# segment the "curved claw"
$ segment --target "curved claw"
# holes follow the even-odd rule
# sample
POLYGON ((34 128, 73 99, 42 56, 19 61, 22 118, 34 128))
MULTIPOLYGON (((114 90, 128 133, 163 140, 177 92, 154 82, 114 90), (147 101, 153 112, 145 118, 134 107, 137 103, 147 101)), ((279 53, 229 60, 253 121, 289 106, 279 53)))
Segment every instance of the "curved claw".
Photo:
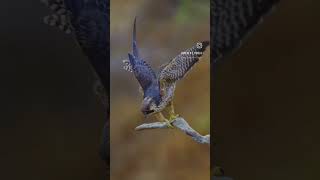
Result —
POLYGON ((171 123, 177 118, 181 116, 178 114, 170 114, 169 120, 171 123))
POLYGON ((174 122, 171 120, 167 120, 166 118, 165 122, 166 120, 167 127, 173 129, 175 127, 170 123, 174 122))

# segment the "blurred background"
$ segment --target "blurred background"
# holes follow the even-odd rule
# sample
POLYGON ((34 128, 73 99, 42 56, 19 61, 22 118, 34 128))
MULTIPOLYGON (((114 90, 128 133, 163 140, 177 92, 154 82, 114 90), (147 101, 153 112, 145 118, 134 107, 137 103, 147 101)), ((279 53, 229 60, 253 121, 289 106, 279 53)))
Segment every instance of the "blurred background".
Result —
POLYGON ((71 36, 63 33, 59 30, 48 26, 43 23, 43 17, 50 12, 39 0, 23 1, 13 1, 5 0, 0 2, 0 51, 1 55, 0 76, 0 96, 1 101, 0 126, 0 179, 16 180, 21 179, 44 180, 73 180, 106 179, 106 167, 99 155, 99 151, 103 126, 106 119, 103 106, 93 92, 94 77, 89 63, 79 47, 71 36))
MULTIPOLYGON (((189 137, 177 130, 155 130, 135 132, 134 128, 143 123, 157 121, 153 118, 144 119, 140 109, 143 96, 138 91, 139 85, 133 74, 125 71, 121 60, 128 58, 128 52, 132 52, 132 33, 134 17, 137 16, 137 39, 142 57, 157 71, 160 65, 169 61, 181 52, 195 45, 197 42, 210 39, 210 13, 209 0, 194 1, 188 0, 165 0, 161 1, 155 0, 139 0, 135 1, 119 0, 111 0, 111 22, 110 26, 111 52, 111 107, 111 126, 111 180, 174 180, 178 179, 191 180, 210 180, 210 146, 198 144, 189 137)), ((190 125, 202 134, 210 134, 210 54, 208 48, 203 58, 187 75, 183 80, 178 82, 174 102, 176 111, 188 121, 190 125)))
POLYGON ((281 180, 285 179, 296 180, 320 179, 318 171, 320 159, 319 127, 320 123, 319 107, 320 95, 319 73, 320 61, 319 49, 320 35, 319 13, 320 2, 312 0, 301 1, 297 0, 282 0, 270 15, 255 30, 236 53, 228 57, 225 62, 216 67, 214 75, 214 92, 210 94, 214 96, 212 117, 213 131, 217 144, 214 149, 215 163, 225 168, 226 175, 232 177, 236 180, 281 180))
MULTIPOLYGON (((214 134, 217 143, 213 153, 217 164, 223 167, 227 175, 237 180, 283 180, 319 179, 320 145, 318 141, 320 134, 318 129, 320 116, 318 112, 320 98, 319 69, 320 13, 320 1, 310 0, 282 0, 279 5, 254 32, 238 51, 216 69, 214 83, 214 97, 212 119, 214 134)), ((48 9, 37 0, 25 1, 16 1, 2 0, 0 4, 0 46, 1 50, 0 83, 1 108, 0 119, 0 179, 65 180, 77 180, 106 179, 105 167, 98 154, 101 132, 105 120, 103 108, 92 91, 93 75, 88 62, 72 38, 42 23, 42 17, 48 14, 48 9)), ((207 38, 206 33, 196 34, 191 31, 207 31, 207 28, 191 27, 199 21, 198 11, 188 11, 195 20, 191 23, 177 20, 181 13, 174 15, 170 12, 178 8, 168 8, 160 12, 159 7, 169 1, 136 1, 119 2, 110 13, 116 13, 123 19, 118 26, 126 26, 117 30, 124 36, 112 37, 112 45, 118 43, 118 48, 112 49, 112 60, 115 64, 111 70, 113 77, 123 78, 116 86, 133 87, 131 92, 119 87, 119 92, 123 92, 123 102, 129 102, 129 98, 137 98, 126 104, 111 98, 111 102, 119 102, 121 107, 130 106, 117 117, 112 117, 112 122, 121 124, 113 127, 118 135, 112 141, 117 147, 120 155, 112 157, 115 163, 112 170, 114 176, 125 179, 124 175, 147 172, 144 177, 154 178, 154 169, 162 173, 164 180, 189 171, 188 179, 209 179, 207 174, 209 152, 207 147, 196 144, 188 137, 179 132, 165 130, 138 132, 133 131, 135 126, 145 121, 138 110, 142 99, 138 91, 138 84, 132 75, 121 70, 121 60, 127 58, 127 52, 131 50, 131 33, 134 16, 138 16, 138 34, 139 46, 149 62, 155 67, 199 40, 207 38), (168 49, 167 53, 162 56, 159 52, 155 59, 146 57, 158 52, 163 48, 168 49), (168 24, 162 25, 171 29, 171 33, 160 28, 162 16, 168 24), (148 27, 152 22, 147 18, 159 19, 157 27, 148 27), (196 38, 179 38, 190 31, 196 38), (185 44, 173 45, 187 40, 185 44), (157 31, 162 31, 167 35, 162 35, 157 31), (131 158, 131 162, 121 160, 131 158), (180 24, 187 28, 181 30, 180 24), (127 143, 133 139, 136 143, 127 143), (156 44, 153 39, 158 39, 156 44)), ((208 67, 207 60, 203 60, 177 86, 176 110, 185 117, 195 129, 204 134, 208 132, 207 115, 201 116, 209 111, 199 107, 208 101, 199 102, 192 93, 203 91, 208 83, 190 87, 189 82, 196 83, 208 77, 196 72, 208 67), (186 92, 182 88, 189 86, 186 92)), ((188 6, 179 6, 188 10, 188 6)))

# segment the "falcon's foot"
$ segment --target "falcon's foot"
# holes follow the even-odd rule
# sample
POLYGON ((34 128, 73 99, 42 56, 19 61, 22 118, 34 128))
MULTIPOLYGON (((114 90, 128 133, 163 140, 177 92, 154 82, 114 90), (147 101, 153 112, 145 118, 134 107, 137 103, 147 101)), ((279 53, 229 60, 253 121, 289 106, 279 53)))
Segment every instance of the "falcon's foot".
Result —
POLYGON ((175 113, 174 108, 173 101, 170 101, 169 104, 170 109, 169 110, 169 121, 172 123, 175 119, 179 117, 180 115, 175 113))
POLYGON ((169 117, 169 121, 172 123, 175 119, 179 117, 181 115, 177 114, 171 113, 169 117))
POLYGON ((166 120, 167 123, 169 128, 174 128, 172 125, 172 124, 176 119, 177 118, 181 115, 178 114, 170 114, 169 119, 170 120, 166 120))
POLYGON ((166 119, 165 120, 165 121, 167 125, 167 127, 173 129, 174 127, 172 124, 173 121, 166 119))
POLYGON ((172 121, 169 120, 165 118, 161 112, 157 112, 155 115, 158 120, 161 121, 165 121, 167 125, 168 128, 174 128, 172 124, 172 121))

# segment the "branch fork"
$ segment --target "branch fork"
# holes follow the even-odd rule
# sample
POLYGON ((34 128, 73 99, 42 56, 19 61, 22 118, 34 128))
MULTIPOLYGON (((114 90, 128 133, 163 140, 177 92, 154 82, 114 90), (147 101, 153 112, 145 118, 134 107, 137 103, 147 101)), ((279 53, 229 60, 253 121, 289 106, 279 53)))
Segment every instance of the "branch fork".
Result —
MULTIPOLYGON (((201 144, 210 144, 210 135, 202 135, 196 131, 189 125, 185 119, 181 117, 178 117, 172 121, 171 124, 175 127, 183 132, 187 135, 189 136, 195 141, 201 144)), ((135 128, 136 131, 148 130, 155 129, 170 129, 170 128, 166 122, 156 122, 152 123, 147 123, 140 125, 135 128)))

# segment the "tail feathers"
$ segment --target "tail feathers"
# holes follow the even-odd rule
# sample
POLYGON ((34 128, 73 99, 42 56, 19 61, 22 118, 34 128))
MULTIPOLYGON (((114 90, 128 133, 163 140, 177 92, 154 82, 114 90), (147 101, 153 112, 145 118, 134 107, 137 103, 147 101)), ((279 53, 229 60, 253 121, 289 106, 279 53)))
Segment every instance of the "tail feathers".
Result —
POLYGON ((45 24, 47 24, 51 26, 54 26, 58 28, 64 32, 68 34, 72 32, 72 28, 71 25, 68 20, 66 15, 61 15, 53 14, 51 15, 45 16, 43 20, 45 24))

